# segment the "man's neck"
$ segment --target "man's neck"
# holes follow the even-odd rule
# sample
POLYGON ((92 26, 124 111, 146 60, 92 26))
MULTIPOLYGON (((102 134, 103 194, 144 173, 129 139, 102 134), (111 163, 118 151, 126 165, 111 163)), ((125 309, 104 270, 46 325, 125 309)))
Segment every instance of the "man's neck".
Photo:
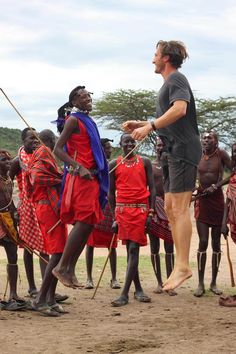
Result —
POLYGON ((169 76, 173 73, 177 71, 177 69, 173 67, 173 66, 168 63, 167 64, 165 68, 161 74, 165 82, 169 76))

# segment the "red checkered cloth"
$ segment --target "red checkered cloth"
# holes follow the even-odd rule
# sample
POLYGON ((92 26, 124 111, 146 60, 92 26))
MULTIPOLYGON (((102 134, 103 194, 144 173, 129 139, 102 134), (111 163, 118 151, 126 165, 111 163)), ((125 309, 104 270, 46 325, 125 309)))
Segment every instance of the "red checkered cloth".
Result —
POLYGON ((156 196, 155 207, 155 214, 151 222, 150 229, 150 234, 157 237, 162 239, 167 242, 172 243, 173 243, 173 240, 170 227, 164 208, 164 200, 160 197, 156 196))
POLYGON ((26 172, 26 179, 28 187, 27 190, 27 197, 29 198, 32 194, 34 190, 34 186, 44 187, 47 192, 48 199, 55 213, 55 214, 59 216, 59 209, 58 205, 59 201, 59 192, 61 184, 62 176, 58 169, 58 168, 50 150, 45 146, 41 146, 36 150, 35 150, 28 164, 28 168, 26 172))
POLYGON ((103 211, 103 217, 104 217, 99 223, 94 225, 94 228, 99 230, 107 232, 111 232, 112 233, 111 229, 113 221, 113 215, 110 207, 108 203, 103 211))
POLYGON ((27 245, 36 250, 40 252, 45 252, 44 245, 43 237, 39 226, 35 211, 34 205, 31 198, 27 197, 27 186, 28 184, 26 178, 26 172, 32 155, 25 152, 24 147, 21 147, 18 152, 19 160, 22 172, 21 175, 21 181, 20 205, 18 206, 18 210, 20 218, 19 227, 19 236, 27 245))

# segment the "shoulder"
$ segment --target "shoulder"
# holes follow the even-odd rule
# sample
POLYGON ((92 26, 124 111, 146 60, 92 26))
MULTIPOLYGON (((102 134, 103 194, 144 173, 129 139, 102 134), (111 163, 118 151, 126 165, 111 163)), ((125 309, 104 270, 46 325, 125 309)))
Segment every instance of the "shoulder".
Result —
POLYGON ((143 163, 146 167, 149 166, 147 167, 152 167, 152 163, 150 159, 144 156, 139 156, 143 162, 143 163))
POLYGON ((188 81, 184 74, 183 74, 177 70, 178 71, 176 71, 169 75, 169 76, 167 80, 170 83, 177 83, 187 85, 189 85, 188 81))
POLYGON ((218 153, 221 158, 223 159, 227 158, 228 159, 229 158, 230 160, 230 157, 227 151, 223 149, 218 149, 218 153))

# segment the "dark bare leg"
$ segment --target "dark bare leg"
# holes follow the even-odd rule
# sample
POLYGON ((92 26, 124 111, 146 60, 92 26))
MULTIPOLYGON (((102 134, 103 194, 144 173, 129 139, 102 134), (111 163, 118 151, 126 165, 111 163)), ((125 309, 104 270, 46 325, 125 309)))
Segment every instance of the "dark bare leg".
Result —
POLYGON ((27 280, 28 280, 29 288, 28 292, 30 294, 34 292, 35 294, 37 291, 37 290, 34 277, 33 260, 33 254, 29 253, 25 248, 23 256, 25 268, 27 280))
MULTIPOLYGON (((172 272, 174 268, 174 247, 173 243, 169 243, 165 241, 164 240, 165 258, 166 270, 167 278, 169 278, 169 277, 172 272)), ((177 295, 177 292, 174 290, 169 290, 167 291, 168 295, 173 296, 177 295)))
POLYGON ((221 259, 221 247, 220 243, 221 235, 221 227, 215 226, 213 226, 211 235, 212 237, 212 247, 213 251, 212 258, 212 280, 210 285, 210 289, 213 293, 217 295, 221 295, 222 293, 222 291, 221 290, 217 288, 216 281, 218 273, 220 261, 221 259))
POLYGON ((139 255, 139 244, 129 240, 126 241, 127 246, 127 250, 128 252, 127 257, 128 261, 126 275, 125 284, 121 294, 120 297, 113 301, 112 304, 114 306, 122 306, 127 304, 128 302, 128 295, 131 284, 135 277, 138 271, 139 255))
POLYGON ((159 253, 160 245, 160 239, 155 236, 154 236, 151 234, 149 234, 150 243, 151 257, 151 261, 152 265, 157 281, 158 284, 156 290, 155 288, 154 293, 159 294, 163 293, 162 288, 163 283, 162 281, 161 270, 160 257, 159 253))
POLYGON ((113 248, 111 249, 110 258, 110 266, 112 278, 111 281, 113 282, 117 282, 116 276, 117 268, 117 253, 115 248, 113 248))
POLYGON ((65 286, 74 288, 76 286, 73 284, 72 277, 76 277, 74 273, 76 263, 86 244, 89 236, 94 226, 77 221, 75 224, 67 240, 63 254, 57 266, 53 270, 54 276, 58 278, 58 280, 62 282, 65 286))
POLYGON ((93 260, 94 252, 94 247, 90 246, 87 245, 86 248, 86 259, 87 275, 87 280, 93 282, 92 275, 93 260))
POLYGON ((39 258, 39 262, 41 274, 42 280, 44 277, 45 272, 47 265, 46 261, 47 262, 49 262, 49 255, 41 252, 40 255, 43 259, 39 258))
POLYGON ((199 221, 196 221, 196 224, 199 237, 199 247, 197 255, 198 269, 198 275, 199 281, 198 288, 194 291, 194 296, 199 297, 201 297, 205 292, 204 278, 206 261, 206 252, 208 247, 209 231, 209 226, 199 221))
POLYGON ((17 256, 17 246, 13 243, 5 241, 4 242, 4 246, 6 253, 8 261, 7 267, 7 271, 9 283, 10 292, 9 295, 9 300, 13 300, 12 299, 16 300, 20 299, 18 295, 17 294, 17 279, 18 275, 17 256))
POLYGON ((52 270, 58 263, 59 262, 62 255, 63 254, 59 253, 57 254, 53 254, 50 258, 49 262, 46 268, 45 273, 42 284, 35 301, 36 304, 45 304, 50 301, 55 301, 55 292, 57 281, 53 275, 52 270))

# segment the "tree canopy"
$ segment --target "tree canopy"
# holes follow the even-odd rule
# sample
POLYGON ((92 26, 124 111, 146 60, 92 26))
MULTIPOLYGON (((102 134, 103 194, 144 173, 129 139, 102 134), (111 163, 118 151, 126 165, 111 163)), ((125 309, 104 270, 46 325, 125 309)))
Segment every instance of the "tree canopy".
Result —
MULTIPOLYGON (((146 120, 155 118, 156 104, 156 92, 151 90, 125 90, 121 89, 114 92, 104 93, 101 99, 98 99, 95 103, 95 108, 93 112, 94 117, 99 118, 99 124, 102 125, 108 129, 122 131, 121 124, 128 120, 146 120)), ((221 97, 217 99, 202 99, 196 98, 196 103, 198 123, 200 132, 201 133, 207 130, 214 130, 218 135, 219 141, 229 146, 236 141, 236 131, 235 127, 236 119, 236 97, 221 97)), ((155 134, 150 134, 150 136, 145 142, 143 146, 144 150, 149 149, 153 150, 155 142, 155 134)))

